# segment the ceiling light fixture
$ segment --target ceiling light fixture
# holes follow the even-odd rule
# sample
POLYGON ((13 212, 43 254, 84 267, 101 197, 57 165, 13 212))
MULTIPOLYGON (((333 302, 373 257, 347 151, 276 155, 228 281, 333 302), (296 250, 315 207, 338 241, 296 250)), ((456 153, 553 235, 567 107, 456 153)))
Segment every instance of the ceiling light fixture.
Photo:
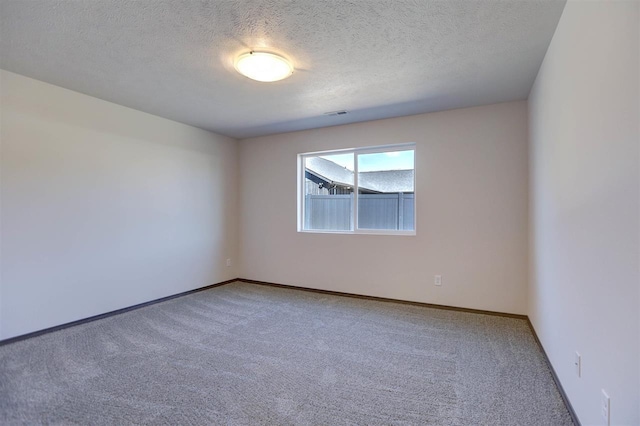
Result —
POLYGON ((235 60, 235 69, 241 74, 251 79, 262 82, 272 82, 281 80, 289 76, 293 73, 293 67, 289 61, 281 56, 272 53, 252 51, 241 55, 235 60))

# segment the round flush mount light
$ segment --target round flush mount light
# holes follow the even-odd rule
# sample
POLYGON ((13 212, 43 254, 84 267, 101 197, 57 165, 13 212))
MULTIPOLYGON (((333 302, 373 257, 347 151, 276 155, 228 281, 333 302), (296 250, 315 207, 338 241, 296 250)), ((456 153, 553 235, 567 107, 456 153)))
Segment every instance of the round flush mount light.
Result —
POLYGON ((289 61, 283 57, 272 53, 252 51, 241 55, 235 60, 235 69, 241 74, 251 79, 262 82, 272 82, 281 80, 290 76, 293 72, 293 67, 289 61))

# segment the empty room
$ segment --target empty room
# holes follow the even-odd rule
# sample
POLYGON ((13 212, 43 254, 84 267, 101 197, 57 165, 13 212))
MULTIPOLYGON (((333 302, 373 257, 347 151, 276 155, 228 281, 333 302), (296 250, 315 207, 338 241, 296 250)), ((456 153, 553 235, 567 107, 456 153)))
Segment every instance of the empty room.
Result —
POLYGON ((533 425, 640 425, 640 0, 0 0, 0 424, 5 425, 533 425))

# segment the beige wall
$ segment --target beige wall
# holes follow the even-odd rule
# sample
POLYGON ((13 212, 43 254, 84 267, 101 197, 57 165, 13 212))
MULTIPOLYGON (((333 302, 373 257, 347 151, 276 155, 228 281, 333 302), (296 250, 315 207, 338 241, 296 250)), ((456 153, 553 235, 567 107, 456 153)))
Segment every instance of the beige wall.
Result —
POLYGON ((224 263, 227 256, 237 260, 237 141, 7 72, 1 71, 1 227, 0 338, 7 338, 121 308, 229 279, 239 275, 236 267, 226 268, 224 263))
POLYGON ((544 347, 581 422, 586 425, 606 424, 600 414, 601 389, 605 389, 611 398, 611 425, 640 425, 640 319, 638 313, 640 302, 639 249, 639 121, 639 2, 578 2, 568 1, 530 96, 531 196, 531 280, 529 296, 529 314, 544 347), (575 350, 583 356, 582 378, 577 377, 573 364, 575 350))
POLYGON ((521 314, 526 314, 527 246, 527 113, 525 102, 515 102, 305 131, 244 140, 240 145, 241 183, 241 276, 245 278, 313 288, 521 314), (303 152, 397 143, 416 142, 417 236, 346 235, 301 233, 296 232, 296 155, 303 152), (435 287, 432 280, 435 274, 443 274, 443 287, 435 287))

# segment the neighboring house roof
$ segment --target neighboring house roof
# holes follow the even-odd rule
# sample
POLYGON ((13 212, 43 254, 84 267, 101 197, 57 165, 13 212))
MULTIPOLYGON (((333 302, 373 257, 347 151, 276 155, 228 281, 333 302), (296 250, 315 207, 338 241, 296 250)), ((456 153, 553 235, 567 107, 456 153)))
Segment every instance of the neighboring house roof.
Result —
POLYGON ((318 176, 323 178, 329 182, 342 184, 348 186, 354 186, 354 180, 353 171, 352 171, 329 160, 319 157, 306 157, 306 168, 310 171, 318 176))
MULTIPOLYGON (((359 187, 373 191, 383 193, 414 192, 414 170, 390 170, 386 171, 364 172, 359 173, 359 187)), ((306 166, 307 170, 331 183, 336 183, 348 186, 354 184, 354 172, 329 160, 319 157, 307 157, 306 162, 306 166)))
POLYGON ((374 191, 384 193, 414 192, 414 170, 389 170, 387 171, 363 172, 359 173, 359 179, 358 183, 359 187, 365 188, 374 191))

